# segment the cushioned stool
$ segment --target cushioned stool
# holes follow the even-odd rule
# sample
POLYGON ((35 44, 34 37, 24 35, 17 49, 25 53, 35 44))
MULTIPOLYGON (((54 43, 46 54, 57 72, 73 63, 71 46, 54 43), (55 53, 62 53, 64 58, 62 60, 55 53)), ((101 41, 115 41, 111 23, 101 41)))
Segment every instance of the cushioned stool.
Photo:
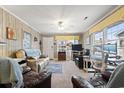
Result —
POLYGON ((51 79, 52 73, 44 71, 40 73, 36 73, 35 71, 31 71, 27 73, 26 72, 23 76, 24 82, 24 87, 27 88, 51 88, 51 79))

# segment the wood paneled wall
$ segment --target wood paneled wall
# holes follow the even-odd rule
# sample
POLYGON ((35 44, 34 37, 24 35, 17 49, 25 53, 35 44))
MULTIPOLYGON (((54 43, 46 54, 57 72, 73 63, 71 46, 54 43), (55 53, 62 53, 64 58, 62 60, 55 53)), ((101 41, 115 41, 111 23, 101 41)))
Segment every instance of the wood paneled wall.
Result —
POLYGON ((2 40, 6 41, 7 44, 3 46, 0 46, 0 56, 7 56, 11 57, 15 56, 13 55, 15 51, 16 51, 23 48, 23 35, 24 31, 31 33, 32 37, 32 46, 30 47, 35 48, 41 49, 40 48, 39 41, 42 39, 41 34, 40 34, 32 29, 32 28, 28 26, 12 15, 7 12, 1 8, 0 9, 0 40, 2 40), (17 39, 15 40, 11 40, 7 39, 6 27, 11 27, 16 30, 17 39), (34 42, 34 37, 37 37, 38 39, 39 40, 34 42))

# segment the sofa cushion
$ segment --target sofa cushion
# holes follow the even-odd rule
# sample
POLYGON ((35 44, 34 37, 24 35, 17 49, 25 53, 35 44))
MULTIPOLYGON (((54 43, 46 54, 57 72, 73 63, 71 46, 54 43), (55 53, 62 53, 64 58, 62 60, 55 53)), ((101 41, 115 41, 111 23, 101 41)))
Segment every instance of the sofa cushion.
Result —
POLYGON ((21 58, 25 59, 26 58, 25 51, 22 49, 18 50, 15 54, 17 59, 18 58, 21 58))
POLYGON ((38 58, 41 56, 41 51, 38 49, 25 49, 26 55, 27 57, 31 57, 38 58))

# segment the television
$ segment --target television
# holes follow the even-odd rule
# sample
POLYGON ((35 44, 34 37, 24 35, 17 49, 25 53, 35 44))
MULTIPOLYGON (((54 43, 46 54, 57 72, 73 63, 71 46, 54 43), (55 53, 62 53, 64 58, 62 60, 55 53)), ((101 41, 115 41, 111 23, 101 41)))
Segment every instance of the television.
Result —
POLYGON ((72 50, 75 51, 82 51, 82 44, 72 44, 72 50))

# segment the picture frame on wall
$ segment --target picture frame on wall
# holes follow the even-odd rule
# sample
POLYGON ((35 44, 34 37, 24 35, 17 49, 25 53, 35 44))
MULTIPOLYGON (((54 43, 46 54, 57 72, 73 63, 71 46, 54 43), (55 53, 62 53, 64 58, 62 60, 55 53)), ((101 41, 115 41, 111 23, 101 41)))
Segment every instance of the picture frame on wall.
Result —
POLYGON ((28 49, 31 48, 31 41, 32 37, 30 33, 24 31, 24 33, 23 37, 24 35, 23 40, 23 47, 24 49, 28 49))
POLYGON ((14 40, 18 39, 16 37, 16 30, 11 27, 6 27, 7 37, 7 39, 14 40))

